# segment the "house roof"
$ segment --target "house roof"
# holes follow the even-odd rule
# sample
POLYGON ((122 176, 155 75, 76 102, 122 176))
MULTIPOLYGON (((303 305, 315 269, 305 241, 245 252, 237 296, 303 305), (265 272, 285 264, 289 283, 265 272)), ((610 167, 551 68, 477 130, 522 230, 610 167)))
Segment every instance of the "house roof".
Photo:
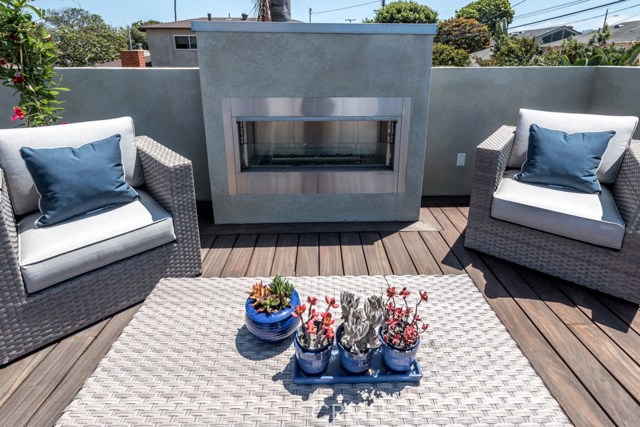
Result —
MULTIPOLYGON (((147 25, 139 27, 140 31, 145 31, 151 29, 191 29, 191 21, 201 21, 224 22, 238 22, 249 21, 254 22, 258 19, 250 17, 246 19, 238 17, 201 17, 199 18, 188 19, 184 20, 167 22, 147 25)), ((301 22, 303 21, 292 20, 292 22, 301 22)))
MULTIPOLYGON (((611 38, 609 39, 609 43, 619 44, 640 42, 640 20, 623 22, 610 26, 609 29, 611 33, 611 38)), ((575 39, 586 44, 596 30, 582 33, 581 35, 575 37, 575 39)), ((563 41, 556 41, 543 46, 560 46, 563 41)))
POLYGON ((522 37, 533 38, 540 38, 560 30, 564 30, 572 33, 576 35, 582 34, 573 28, 568 26, 554 26, 556 27, 551 27, 527 30, 510 33, 510 34, 522 37))

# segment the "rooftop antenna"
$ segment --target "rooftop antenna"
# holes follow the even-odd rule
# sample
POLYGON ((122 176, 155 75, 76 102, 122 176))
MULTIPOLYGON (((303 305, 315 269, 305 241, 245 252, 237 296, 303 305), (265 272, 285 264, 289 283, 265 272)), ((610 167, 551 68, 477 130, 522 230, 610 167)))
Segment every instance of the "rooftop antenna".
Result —
POLYGON ((344 20, 350 23, 354 22, 355 21, 357 20, 352 18, 348 18, 344 20))
POLYGON ((177 21, 177 0, 174 0, 174 21, 178 22, 177 21))
POLYGON ((312 8, 309 7, 308 9, 309 11, 309 23, 313 22, 312 21, 312 8))

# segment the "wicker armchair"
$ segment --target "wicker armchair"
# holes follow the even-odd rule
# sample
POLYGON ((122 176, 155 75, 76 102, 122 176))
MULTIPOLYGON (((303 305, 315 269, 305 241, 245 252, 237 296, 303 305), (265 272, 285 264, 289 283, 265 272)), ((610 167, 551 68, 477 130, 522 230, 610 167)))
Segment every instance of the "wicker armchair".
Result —
POLYGON ((56 340, 145 299, 156 284, 162 277, 195 276, 201 272, 200 245, 191 162, 147 137, 142 136, 134 138, 144 177, 144 189, 165 210, 172 215, 176 237, 175 241, 94 270, 32 294, 26 292, 19 264, 18 238, 16 220, 7 188, 4 171, 0 168, 0 190, 2 207, 0 213, 0 365, 56 340))
POLYGON ((465 246, 530 268, 640 304, 640 141, 632 141, 626 152, 616 181, 610 188, 626 228, 621 250, 611 249, 582 242, 492 218, 491 213, 493 195, 502 179, 513 144, 515 127, 503 126, 481 144, 477 149, 468 223, 465 238, 465 246))

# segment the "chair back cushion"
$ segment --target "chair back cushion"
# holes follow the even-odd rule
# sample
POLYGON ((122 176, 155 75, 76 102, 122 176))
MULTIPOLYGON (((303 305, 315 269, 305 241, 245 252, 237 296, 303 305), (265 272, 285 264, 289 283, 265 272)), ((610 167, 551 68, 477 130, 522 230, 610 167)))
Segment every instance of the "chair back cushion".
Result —
POLYGON ((143 176, 135 144, 135 131, 131 116, 113 119, 43 127, 7 129, 0 130, 0 166, 4 172, 15 215, 23 215, 38 210, 38 202, 40 197, 37 191, 33 180, 20 153, 21 147, 42 148, 76 147, 112 136, 116 134, 121 134, 120 147, 126 182, 134 188, 143 184, 143 176))
POLYGON ((631 116, 612 116, 550 112, 525 109, 520 109, 513 148, 508 163, 508 168, 521 168, 526 159, 526 155, 529 141, 529 131, 532 123, 545 128, 571 133, 582 132, 599 132, 612 130, 616 132, 609 143, 596 174, 598 180, 602 183, 611 183, 615 182, 622 159, 638 124, 638 118, 631 116))
POLYGON ((24 146, 21 150, 21 154, 34 181, 40 197, 39 206, 42 215, 36 222, 36 226, 48 226, 64 221, 77 215, 83 214, 112 205, 128 203, 137 199, 138 195, 125 181, 119 145, 120 135, 115 135, 108 138, 83 145, 77 148, 67 147, 39 149, 24 146))

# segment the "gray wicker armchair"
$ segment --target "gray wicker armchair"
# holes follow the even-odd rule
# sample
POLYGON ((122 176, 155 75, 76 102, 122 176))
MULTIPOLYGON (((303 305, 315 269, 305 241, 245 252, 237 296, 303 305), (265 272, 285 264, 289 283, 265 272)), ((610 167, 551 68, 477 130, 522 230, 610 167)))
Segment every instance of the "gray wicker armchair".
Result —
POLYGON ((191 162, 147 137, 135 137, 135 144, 144 179, 143 190, 171 215, 175 234, 175 241, 153 248, 67 280, 35 293, 28 293, 21 273, 17 222, 12 205, 4 170, 0 169, 0 188, 2 208, 0 215, 0 365, 56 340, 145 299, 158 281, 163 277, 196 276, 201 272, 200 246, 191 162))
POLYGON ((514 141, 515 127, 503 126, 478 146, 470 205, 468 224, 465 236, 465 246, 536 270, 640 304, 640 141, 632 141, 624 156, 616 181, 610 188, 617 207, 626 227, 621 249, 617 250, 591 244, 492 218, 491 213, 493 196, 503 178, 514 141))

